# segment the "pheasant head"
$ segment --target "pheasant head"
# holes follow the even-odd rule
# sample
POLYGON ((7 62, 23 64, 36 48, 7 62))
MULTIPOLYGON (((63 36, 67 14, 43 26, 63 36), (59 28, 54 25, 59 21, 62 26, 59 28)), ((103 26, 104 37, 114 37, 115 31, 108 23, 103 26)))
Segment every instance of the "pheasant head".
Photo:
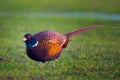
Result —
POLYGON ((28 33, 24 35, 24 39, 23 40, 25 43, 27 48, 33 48, 37 46, 38 44, 38 43, 37 39, 32 36, 32 35, 28 33))

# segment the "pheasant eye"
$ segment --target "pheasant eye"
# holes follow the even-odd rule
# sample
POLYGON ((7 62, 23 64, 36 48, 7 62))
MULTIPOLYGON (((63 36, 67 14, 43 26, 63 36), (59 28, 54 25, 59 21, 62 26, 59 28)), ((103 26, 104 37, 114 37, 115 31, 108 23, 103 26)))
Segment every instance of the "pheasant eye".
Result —
POLYGON ((28 33, 23 36, 27 39, 27 40, 32 38, 31 34, 28 33))
POLYGON ((29 35, 28 34, 27 39, 30 39, 32 37, 29 35))
POLYGON ((30 38, 30 35, 27 37, 30 38))

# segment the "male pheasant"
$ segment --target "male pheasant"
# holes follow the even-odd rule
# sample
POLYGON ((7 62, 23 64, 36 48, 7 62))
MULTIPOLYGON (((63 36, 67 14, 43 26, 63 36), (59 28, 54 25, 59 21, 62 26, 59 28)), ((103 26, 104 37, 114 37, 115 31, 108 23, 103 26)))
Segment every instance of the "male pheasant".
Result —
POLYGON ((84 32, 92 29, 102 27, 100 26, 90 26, 92 27, 88 27, 76 30, 65 34, 61 34, 57 32, 49 30, 46 30, 33 35, 29 34, 30 33, 25 34, 24 39, 23 39, 26 45, 26 52, 29 58, 33 59, 33 60, 42 62, 41 66, 42 68, 43 63, 47 62, 45 61, 49 61, 53 60, 54 61, 54 65, 55 67, 55 63, 57 59, 62 51, 63 48, 66 48, 70 40, 69 41, 70 37, 71 37, 84 32))

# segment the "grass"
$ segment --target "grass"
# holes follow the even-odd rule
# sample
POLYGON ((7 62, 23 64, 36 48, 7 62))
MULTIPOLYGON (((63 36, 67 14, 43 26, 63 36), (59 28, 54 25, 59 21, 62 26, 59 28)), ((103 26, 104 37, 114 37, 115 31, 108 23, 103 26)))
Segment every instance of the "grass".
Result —
POLYGON ((119 34, 120 36, 120 22, 118 21, 106 20, 97 19, 77 18, 66 18, 62 17, 56 18, 55 17, 51 18, 35 18, 15 17, 1 17, 0 20, 0 44, 1 42, 0 49, 0 79, 3 80, 33 80, 119 80, 120 78, 120 57, 119 59, 120 53, 120 42, 119 44, 120 39, 119 34), (34 33, 48 29, 49 30, 54 30, 61 33, 65 33, 83 27, 94 25, 96 25, 97 24, 103 24, 106 26, 105 27, 86 32, 73 38, 70 39, 73 41, 71 41, 66 49, 64 49, 58 60, 54 69, 52 68, 53 64, 53 62, 46 62, 46 64, 42 67, 44 68, 40 68, 40 63, 38 62, 33 61, 27 57, 25 50, 25 46, 23 42, 22 41, 23 35, 28 32, 34 34, 34 33), (115 25, 117 26, 112 26, 115 25))
POLYGON ((76 11, 85 12, 101 12, 114 13, 119 14, 120 12, 119 8, 120 6, 120 1, 118 0, 103 0, 99 1, 95 0, 65 0, 42 0, 44 1, 38 0, 19 0, 21 1, 13 0, 0 0, 0 12, 6 12, 6 14, 4 15, 7 15, 7 12, 13 12, 17 13, 11 16, 1 16, 0 17, 0 44, 1 42, 0 49, 0 80, 119 80, 120 78, 120 41, 120 21, 108 20, 98 19, 87 17, 89 18, 85 18, 59 17, 43 17, 39 18, 35 17, 28 17, 20 16, 22 12, 64 12, 68 11, 67 12, 71 11, 72 12, 76 11), (53 64, 53 62, 46 62, 44 66, 40 69, 40 63, 32 60, 27 57, 25 50, 25 45, 22 41, 24 34, 29 32, 33 34, 44 30, 52 30, 56 31, 60 33, 64 33, 77 29, 84 27, 100 24, 104 25, 104 27, 86 32, 80 35, 74 36, 76 37, 71 38, 71 41, 66 49, 63 50, 56 64, 56 68, 52 68, 53 64))
POLYGON ((15 0, 0 0, 0 11, 52 11, 57 12, 72 11, 88 12, 100 12, 115 13, 120 13, 119 6, 120 8, 120 1, 118 0, 108 0, 110 1, 106 0, 99 0, 101 1, 95 0, 19 0, 21 1, 15 0))

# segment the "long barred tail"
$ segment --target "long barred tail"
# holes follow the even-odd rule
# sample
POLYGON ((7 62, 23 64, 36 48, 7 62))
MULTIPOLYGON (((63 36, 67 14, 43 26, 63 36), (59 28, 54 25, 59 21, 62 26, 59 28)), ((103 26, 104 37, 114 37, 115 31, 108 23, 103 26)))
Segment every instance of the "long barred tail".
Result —
POLYGON ((89 30, 91 30, 97 28, 104 27, 100 25, 95 25, 97 26, 94 26, 82 28, 78 30, 73 31, 65 34, 68 38, 74 36, 78 34, 80 34, 89 30))

